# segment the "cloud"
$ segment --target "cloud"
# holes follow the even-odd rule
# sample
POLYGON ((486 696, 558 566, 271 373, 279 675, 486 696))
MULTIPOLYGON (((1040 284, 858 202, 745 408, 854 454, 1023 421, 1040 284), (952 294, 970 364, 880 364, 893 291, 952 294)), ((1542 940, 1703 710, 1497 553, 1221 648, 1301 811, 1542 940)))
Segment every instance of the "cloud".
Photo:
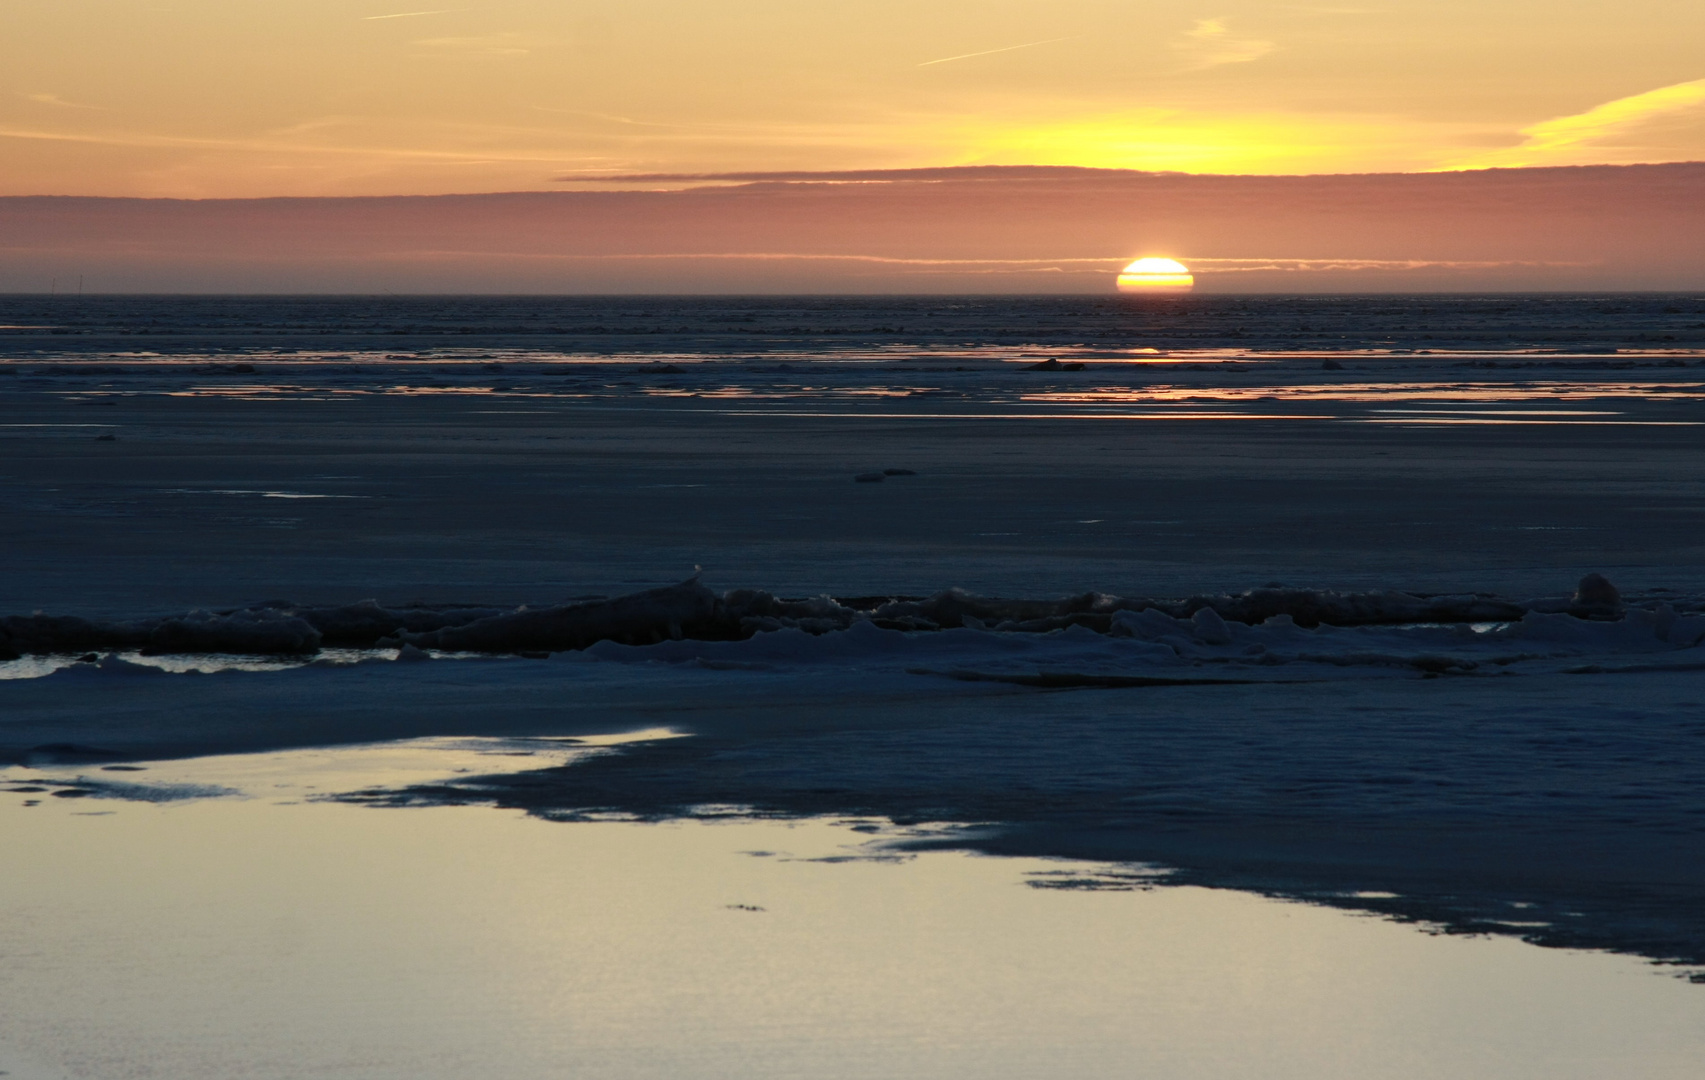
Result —
MULTIPOLYGON (((1518 166, 1550 163, 1560 158, 1570 159, 1589 149, 1630 148, 1631 137, 1640 129, 1698 110, 1705 114, 1705 78, 1660 88, 1607 102, 1582 113, 1558 117, 1521 129, 1524 140, 1519 145, 1483 154, 1456 167, 1518 166)), ((1646 148, 1634 145, 1636 151, 1646 148)))
POLYGON ((1030 48, 1073 39, 1069 36, 1038 41, 988 50, 952 56, 924 62, 917 65, 919 67, 931 66, 961 60, 1030 48))
MULTIPOLYGON (((743 263, 832 263, 878 267, 903 275, 991 276, 1040 274, 1103 277, 1116 273, 1130 261, 1130 253, 1023 258, 948 258, 902 257, 843 252, 695 251, 597 253, 521 251, 499 248, 432 247, 390 252, 394 256, 440 259, 499 258, 520 262, 568 264, 743 263)), ((1276 273, 1294 274, 1531 268, 1577 268, 1597 265, 1591 262, 1529 259, 1473 260, 1259 257, 1230 258, 1222 257, 1202 258, 1185 255, 1179 256, 1193 271, 1206 276, 1236 273, 1276 273)))
POLYGON ((1225 18, 1200 19, 1181 39, 1173 42, 1172 47, 1186 61, 1186 70, 1200 70, 1221 65, 1253 61, 1272 52, 1277 46, 1271 41, 1233 38, 1225 18))
MULTIPOLYGON (((90 133, 50 131, 0 126, 0 139, 75 143, 126 148, 200 150, 291 156, 318 155, 425 161, 455 165, 507 162, 560 166, 572 161, 599 160, 584 154, 516 151, 489 152, 358 144, 309 143, 295 140, 261 137, 242 139, 163 135, 145 132, 90 133)), ((296 130, 307 131, 316 125, 298 125, 296 130)))
POLYGON ((102 111, 99 107, 67 101, 52 93, 40 92, 36 93, 27 93, 23 95, 26 99, 36 103, 65 108, 102 111))
POLYGON ((439 9, 376 15, 372 16, 361 17, 360 21, 373 21, 435 15, 439 14, 465 12, 473 9, 464 8, 462 9, 439 9))
POLYGON ((1444 140, 1451 132, 1400 118, 1378 115, 1288 113, 1280 110, 1234 113, 1149 107, 1106 113, 1047 118, 1032 122, 1015 116, 975 121, 933 136, 936 145, 961 148, 959 163, 1053 165, 1220 174, 1349 172, 1427 168, 1451 143, 1444 140))

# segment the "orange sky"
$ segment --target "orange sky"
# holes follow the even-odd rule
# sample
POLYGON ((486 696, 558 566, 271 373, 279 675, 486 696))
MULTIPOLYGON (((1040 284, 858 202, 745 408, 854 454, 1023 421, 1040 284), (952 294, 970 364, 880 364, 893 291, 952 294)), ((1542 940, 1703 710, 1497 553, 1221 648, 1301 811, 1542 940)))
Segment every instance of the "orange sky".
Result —
POLYGON ((1138 0, 847 0, 828 6, 788 0, 503 0, 299 0, 286 4, 233 0, 0 0, 0 194, 81 194, 198 197, 438 193, 560 189, 564 182, 639 172, 880 168, 985 164, 1061 164, 1210 173, 1320 173, 1705 159, 1705 5, 1695 0, 1340 0, 1195 4, 1138 0))

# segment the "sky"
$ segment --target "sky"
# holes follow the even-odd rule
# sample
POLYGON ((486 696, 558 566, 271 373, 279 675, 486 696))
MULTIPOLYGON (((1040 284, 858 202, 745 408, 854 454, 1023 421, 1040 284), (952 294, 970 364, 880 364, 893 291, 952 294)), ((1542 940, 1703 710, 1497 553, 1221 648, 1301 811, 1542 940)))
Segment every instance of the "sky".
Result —
POLYGON ((1318 3, 1146 0, 844 0, 834 5, 785 0, 291 0, 0 0, 0 195, 89 195, 199 198, 467 193, 664 185, 619 177, 656 174, 1034 164, 1233 174, 1396 172, 1705 160, 1705 5, 1695 0, 1324 0, 1318 3))
POLYGON ((1172 254, 1192 267, 1198 292, 1327 292, 1693 290, 1705 288, 1705 164, 1671 164, 1341 176, 1200 176, 1033 166, 807 174, 807 179, 710 184, 682 189, 372 197, 199 200, 0 197, 0 292, 47 292, 79 282, 97 292, 590 293, 1111 293, 1121 267, 1137 254, 1172 254))

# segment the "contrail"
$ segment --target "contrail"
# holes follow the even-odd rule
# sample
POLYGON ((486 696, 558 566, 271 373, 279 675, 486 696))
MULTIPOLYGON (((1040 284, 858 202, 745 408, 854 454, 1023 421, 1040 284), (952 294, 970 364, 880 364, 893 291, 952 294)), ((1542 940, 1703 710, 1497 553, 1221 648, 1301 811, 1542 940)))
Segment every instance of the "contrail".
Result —
POLYGON ((420 16, 467 11, 473 9, 440 9, 436 10, 421 11, 361 17, 360 21, 369 21, 420 16))
POLYGON ((1028 48, 1072 39, 1076 35, 1051 39, 978 52, 947 57, 918 64, 919 67, 928 66, 959 60, 1028 48))

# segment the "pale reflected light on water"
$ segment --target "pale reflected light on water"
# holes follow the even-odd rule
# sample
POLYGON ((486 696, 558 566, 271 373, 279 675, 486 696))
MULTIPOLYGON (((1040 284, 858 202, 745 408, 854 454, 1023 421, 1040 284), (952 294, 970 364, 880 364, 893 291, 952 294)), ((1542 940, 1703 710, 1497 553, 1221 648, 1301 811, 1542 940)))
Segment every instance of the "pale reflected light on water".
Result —
MULTIPOLYGON (((1416 378, 1398 354, 1341 352, 1317 361, 1291 353, 1280 361, 1205 350, 1135 358, 1086 347, 1062 347, 1041 352, 1025 347, 967 347, 951 357, 931 349, 885 350, 875 359, 854 348, 778 356, 651 356, 600 359, 522 356, 505 365, 387 357, 337 377, 368 382, 366 386, 335 385, 312 363, 281 364, 273 381, 170 386, 170 368, 136 365, 124 371, 137 384, 127 389, 79 389, 62 395, 68 403, 87 404, 141 393, 254 401, 373 401, 399 396, 523 404, 543 416, 586 410, 689 410, 736 403, 743 407, 718 414, 787 417, 851 416, 871 420, 1231 420, 1436 425, 1700 426, 1692 411, 1705 396, 1705 382, 1667 380, 1668 372, 1637 378, 1597 371, 1561 376, 1462 379, 1451 367, 1501 368, 1538 354, 1507 351, 1437 365, 1449 357, 1429 357, 1434 378, 1416 378)), ((227 490, 200 494, 259 495, 278 499, 331 497, 296 492, 227 490)))
POLYGON ((1618 382, 1568 383, 1500 383, 1470 384, 1439 382, 1350 383, 1337 381, 1318 385, 1263 385, 1243 387, 1153 386, 1087 388, 1083 390, 1034 392, 1023 395, 1022 400, 1067 403, 1121 403, 1154 401, 1255 400, 1289 398, 1353 402, 1436 401, 1457 403, 1602 399, 1656 399, 1697 400, 1705 397, 1705 384, 1663 385, 1618 382))
POLYGON ((152 764, 120 774, 66 767, 4 771, 7 787, 102 782, 231 788, 248 796, 155 802, 0 794, 0 1069, 23 1079, 171 1077, 175 1080, 493 1077, 1033 1077, 1042 1075, 1489 1080, 1694 1077, 1705 1052, 1705 992, 1630 958, 1539 949, 1515 941, 1432 936, 1412 926, 1228 891, 1170 887, 1152 869, 906 850, 896 844, 921 831, 849 820, 545 821, 485 808, 376 809, 315 800, 324 793, 447 775, 541 767, 663 731, 597 740, 441 740, 152 764))
MULTIPOLYGON (((0 660, 0 680, 39 678, 61 670, 100 662, 103 657, 111 657, 122 662, 179 674, 193 672, 208 674, 225 671, 268 672, 308 666, 341 666, 358 663, 395 661, 399 652, 394 648, 357 648, 325 647, 310 655, 256 655, 225 653, 148 654, 136 649, 120 650, 107 653, 59 653, 27 655, 14 660, 0 660)), ((423 649, 432 659, 492 659, 486 655, 423 649)))

